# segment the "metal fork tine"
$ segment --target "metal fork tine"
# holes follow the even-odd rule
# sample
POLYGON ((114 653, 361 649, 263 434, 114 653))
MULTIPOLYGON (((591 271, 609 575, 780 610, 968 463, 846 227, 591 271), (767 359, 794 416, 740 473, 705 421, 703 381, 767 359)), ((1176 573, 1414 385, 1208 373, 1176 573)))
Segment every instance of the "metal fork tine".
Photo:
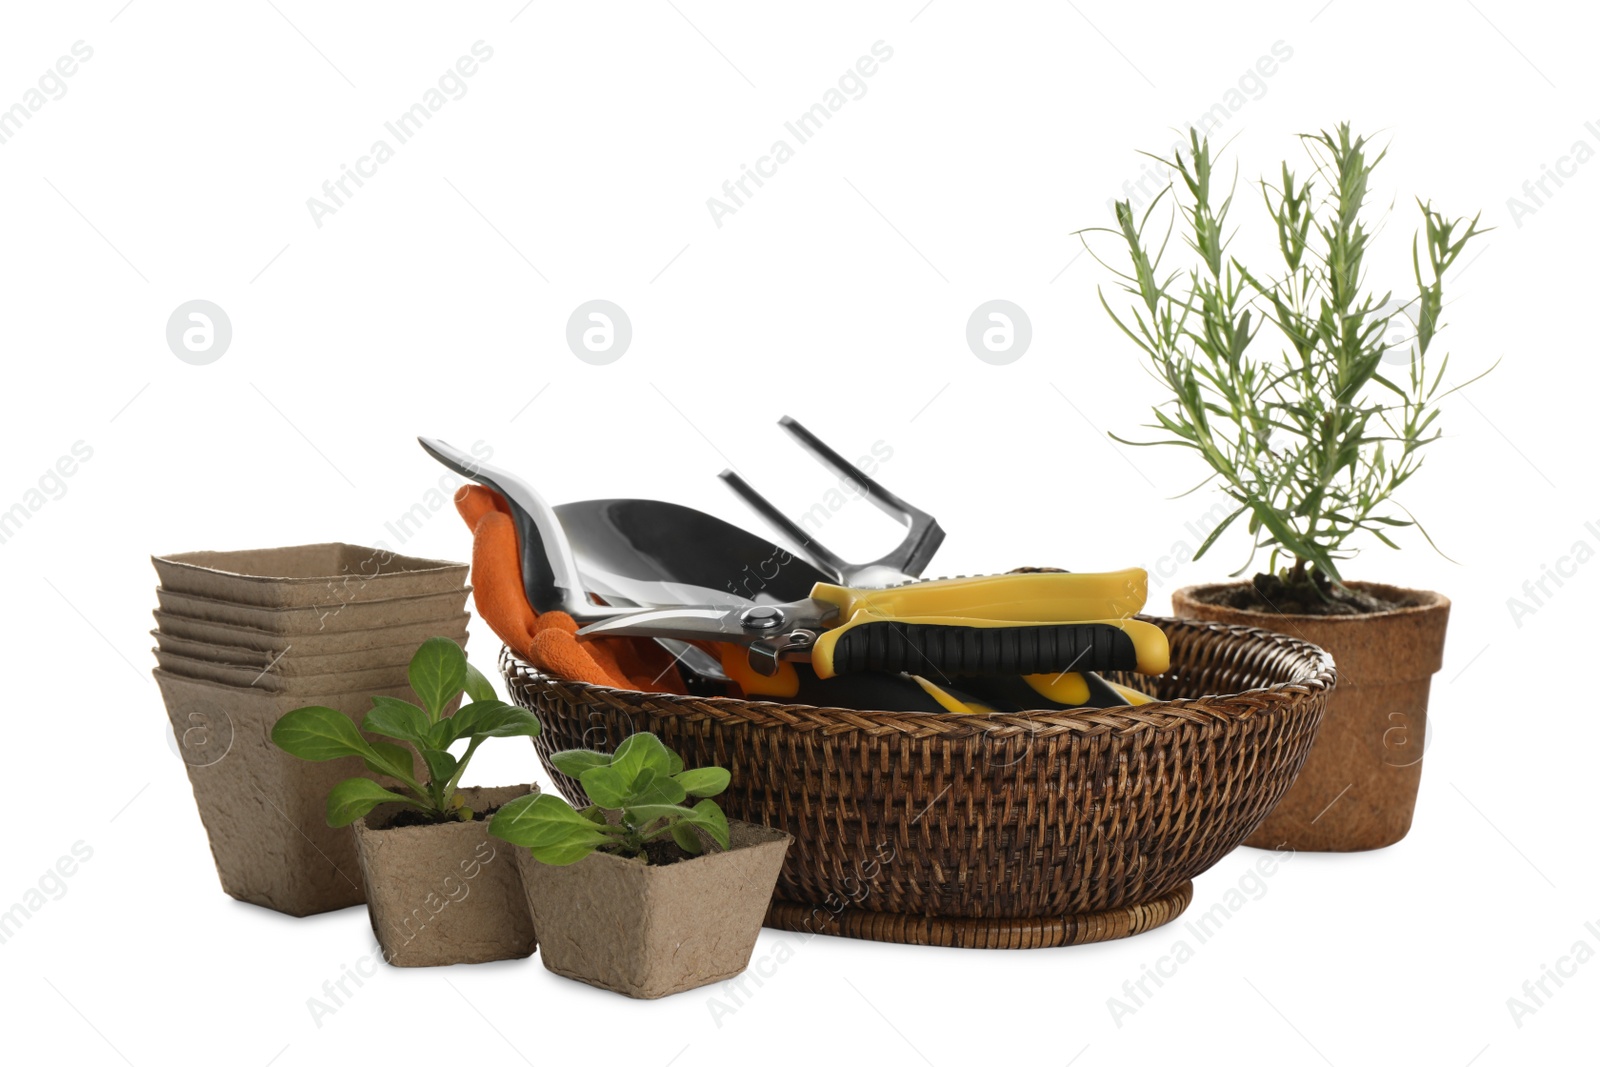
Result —
POLYGON ((792 417, 784 416, 779 421, 779 425, 800 443, 802 447, 818 461, 839 477, 859 485, 874 505, 904 524, 909 525, 911 515, 916 510, 880 485, 854 464, 847 460, 792 417))
POLYGON ((890 568, 913 576, 921 574, 944 539, 944 531, 931 515, 898 497, 839 454, 792 417, 783 416, 778 424, 815 458, 839 477, 857 485, 875 506, 908 528, 906 535, 895 549, 865 566, 890 568))
POLYGON ((843 581, 850 565, 818 542, 808 533, 752 487, 744 478, 730 468, 721 472, 719 476, 736 494, 764 520, 795 544, 810 561, 836 581, 843 581))

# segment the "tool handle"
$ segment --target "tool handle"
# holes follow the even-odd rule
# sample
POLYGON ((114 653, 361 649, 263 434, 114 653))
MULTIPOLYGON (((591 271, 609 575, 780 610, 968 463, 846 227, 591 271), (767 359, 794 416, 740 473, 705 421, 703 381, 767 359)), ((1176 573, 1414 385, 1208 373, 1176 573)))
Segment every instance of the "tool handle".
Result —
POLYGON ((1061 672, 1165 670, 1167 649, 1164 636, 1157 628, 1135 620, 1019 625, 960 625, 971 620, 884 621, 862 619, 822 634, 812 652, 812 665, 820 678, 869 670, 900 671, 941 676, 972 675, 1024 675, 1061 672))
POLYGON ((964 617, 1012 622, 1087 622, 1122 618, 1137 613, 1145 603, 1148 577, 1143 569, 1131 568, 1122 571, 1102 573, 1038 572, 927 580, 879 589, 863 589, 820 583, 812 589, 812 597, 837 606, 845 619, 861 613, 902 620, 915 616, 964 617))

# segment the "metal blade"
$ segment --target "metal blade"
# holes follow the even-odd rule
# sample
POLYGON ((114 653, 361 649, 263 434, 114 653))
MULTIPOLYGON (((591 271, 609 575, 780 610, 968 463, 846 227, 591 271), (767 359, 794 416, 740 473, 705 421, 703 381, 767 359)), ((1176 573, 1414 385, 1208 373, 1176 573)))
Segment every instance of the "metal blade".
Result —
POLYGON ((608 605, 662 608, 677 606, 740 608, 751 606, 757 601, 731 593, 690 584, 662 580, 658 581, 639 580, 580 562, 580 573, 588 590, 604 599, 608 605))
MULTIPOLYGON (((640 594, 655 596, 676 592, 677 588, 664 583, 647 583, 621 579, 615 582, 597 578, 594 573, 584 569, 581 574, 587 588, 604 598, 608 606, 621 607, 660 605, 660 601, 641 598, 640 594), (628 588, 630 583, 638 588, 628 588)), ((718 658, 695 645, 677 639, 660 637, 654 640, 685 667, 704 678, 719 681, 729 680, 718 658)), ((686 603, 710 602, 700 595, 710 592, 695 586, 685 586, 681 589, 690 596, 686 603)), ((739 600, 739 607, 747 606, 752 602, 739 600)))
POLYGON ((742 610, 738 608, 712 608, 676 607, 649 611, 631 612, 585 626, 578 631, 578 637, 619 636, 667 637, 688 640, 734 640, 747 644, 754 636, 740 624, 742 610))
POLYGON ((657 638, 656 643, 674 657, 681 666, 708 680, 725 682, 730 680, 719 659, 697 646, 677 639, 667 638, 657 638))
POLYGON ((593 605, 584 587, 567 538, 553 510, 532 487, 512 473, 489 464, 441 440, 419 436, 418 441, 427 453, 451 470, 498 493, 509 505, 518 536, 526 599, 536 612, 563 610, 581 623, 604 613, 593 605))

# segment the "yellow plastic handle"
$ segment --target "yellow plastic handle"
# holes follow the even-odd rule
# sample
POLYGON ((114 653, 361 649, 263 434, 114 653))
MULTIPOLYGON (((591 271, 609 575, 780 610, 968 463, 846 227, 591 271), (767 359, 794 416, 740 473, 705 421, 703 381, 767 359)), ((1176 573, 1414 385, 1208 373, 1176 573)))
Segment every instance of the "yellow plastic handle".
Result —
POLYGON ((884 589, 857 589, 825 583, 814 585, 812 597, 838 606, 842 622, 859 615, 906 620, 915 617, 938 617, 1011 622, 1053 623, 1086 622, 1125 618, 1143 609, 1147 594, 1147 573, 1139 567, 1101 573, 1038 572, 922 581, 884 589))

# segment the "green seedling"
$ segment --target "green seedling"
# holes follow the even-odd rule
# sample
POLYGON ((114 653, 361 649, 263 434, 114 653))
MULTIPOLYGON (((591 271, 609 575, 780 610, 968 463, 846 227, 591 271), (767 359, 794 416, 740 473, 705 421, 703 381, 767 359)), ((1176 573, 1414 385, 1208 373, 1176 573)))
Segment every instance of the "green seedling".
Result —
POLYGON ((1418 522, 1393 496, 1420 468, 1423 448, 1440 438, 1439 405, 1457 386, 1446 377, 1448 355, 1435 359, 1445 275, 1480 234, 1477 217, 1449 219, 1423 201, 1411 251, 1414 288, 1404 301, 1368 283, 1366 263, 1375 232, 1367 204, 1372 173, 1386 153, 1342 124, 1333 132, 1303 135, 1315 173, 1301 182, 1285 162, 1278 182, 1260 181, 1265 229, 1276 238, 1276 253, 1249 267, 1231 252, 1233 191, 1215 178, 1211 143, 1191 130, 1189 147, 1162 161, 1178 178, 1138 217, 1128 200, 1114 204, 1116 229, 1101 229, 1130 258, 1127 271, 1112 268, 1131 304, 1119 312, 1102 292, 1102 305, 1143 354, 1170 398, 1155 410, 1157 440, 1123 443, 1175 445, 1198 452, 1212 472, 1199 487, 1215 482, 1237 505, 1195 553, 1199 559, 1234 521, 1244 517, 1254 543, 1241 575, 1263 548, 1269 551, 1269 573, 1255 578, 1259 589, 1275 569, 1282 585, 1322 600, 1330 590, 1347 594, 1339 564, 1355 554, 1350 541, 1362 533, 1394 548, 1393 532, 1418 522), (1172 252, 1188 252, 1181 269, 1164 270, 1163 259, 1172 252), (1151 225, 1157 206, 1169 194, 1170 217, 1151 225), (1187 250, 1169 245, 1175 228, 1187 250))
POLYGON ((729 771, 715 767, 684 770, 683 761, 651 733, 633 733, 611 754, 579 749, 555 752, 549 761, 560 772, 577 780, 593 803, 581 811, 551 793, 524 797, 503 805, 490 821, 489 834, 529 849, 535 859, 556 866, 572 864, 599 849, 629 858, 643 854, 646 844, 666 833, 685 852, 695 856, 704 850, 698 830, 703 830, 722 850, 729 847, 729 826, 724 812, 710 797, 720 794, 729 784, 729 771), (686 807, 690 797, 702 799, 686 807))
POLYGON ((456 641, 437 637, 424 642, 409 662, 408 675, 413 692, 422 700, 423 707, 393 697, 375 696, 359 730, 345 714, 325 706, 308 706, 288 712, 273 726, 272 742, 296 757, 314 761, 358 757, 371 773, 394 780, 405 790, 399 793, 368 777, 353 777, 336 784, 327 800, 327 823, 332 826, 344 826, 366 815, 380 803, 398 802, 418 811, 436 823, 474 818, 456 789, 474 753, 487 738, 538 735, 540 725, 530 712, 499 700, 487 679, 469 664, 456 641), (443 711, 463 694, 471 700, 449 717, 443 711), (459 757, 449 750, 463 740, 467 745, 459 757), (415 775, 418 760, 426 771, 422 781, 415 775), (368 740, 361 731, 390 740, 368 740))

